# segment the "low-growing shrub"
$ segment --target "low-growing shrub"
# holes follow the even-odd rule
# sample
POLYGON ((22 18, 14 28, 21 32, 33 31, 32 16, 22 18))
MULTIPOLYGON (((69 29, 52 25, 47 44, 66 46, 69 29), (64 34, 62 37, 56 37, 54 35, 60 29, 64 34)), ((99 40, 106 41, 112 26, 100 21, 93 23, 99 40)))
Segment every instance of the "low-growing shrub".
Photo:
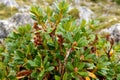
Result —
MULTIPOLYGON (((13 30, 13 32, 9 34, 5 41, 5 49, 0 52, 0 59, 1 57, 0 66, 0 79, 3 80, 57 80, 115 80, 119 80, 120 78, 120 65, 119 60, 116 55, 117 51, 114 51, 114 40, 109 35, 101 36, 93 32, 93 29, 95 25, 95 21, 91 21, 88 25, 85 21, 80 21, 80 25, 76 25, 76 21, 72 16, 68 15, 68 11, 69 5, 65 2, 64 1, 57 4, 55 4, 54 8, 47 7, 46 9, 43 9, 37 6, 35 6, 31 7, 32 18, 36 21, 32 27, 29 25, 25 25, 27 26, 20 27, 16 30, 13 30)), ((120 48, 116 47, 115 47, 116 50, 120 48)))

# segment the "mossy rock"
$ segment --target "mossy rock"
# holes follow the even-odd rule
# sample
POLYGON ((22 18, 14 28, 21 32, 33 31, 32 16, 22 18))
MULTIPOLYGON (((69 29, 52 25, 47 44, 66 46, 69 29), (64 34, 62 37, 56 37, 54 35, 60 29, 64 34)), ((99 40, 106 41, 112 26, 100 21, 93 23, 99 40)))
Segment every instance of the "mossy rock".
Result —
POLYGON ((79 18, 79 13, 78 9, 74 8, 70 10, 69 13, 71 15, 76 19, 79 18))

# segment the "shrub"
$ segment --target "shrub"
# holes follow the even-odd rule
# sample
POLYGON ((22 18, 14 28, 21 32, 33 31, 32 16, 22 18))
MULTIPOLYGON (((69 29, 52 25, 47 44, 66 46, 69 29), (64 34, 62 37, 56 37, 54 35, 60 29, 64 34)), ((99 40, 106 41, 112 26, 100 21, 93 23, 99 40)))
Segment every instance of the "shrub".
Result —
POLYGON ((115 79, 119 80, 120 78, 120 66, 119 59, 117 59, 114 49, 118 50, 118 46, 114 48, 114 40, 107 35, 105 36, 101 36, 93 32, 93 29, 95 25, 95 21, 91 21, 88 25, 85 21, 80 22, 80 25, 76 25, 75 19, 73 19, 73 17, 69 15, 67 11, 69 6, 66 2, 63 1, 58 4, 53 8, 48 7, 47 9, 43 9, 39 7, 35 6, 31 7, 32 18, 36 21, 33 26, 27 25, 23 27, 19 27, 17 30, 13 30, 13 32, 9 34, 5 41, 5 49, 1 51, 0 56, 1 56, 0 69, 0 79, 10 80, 14 80, 18 79, 23 80, 85 80, 91 80, 89 79, 96 80, 105 80, 103 79, 111 80, 115 79), (92 24, 92 29, 91 27, 92 24))

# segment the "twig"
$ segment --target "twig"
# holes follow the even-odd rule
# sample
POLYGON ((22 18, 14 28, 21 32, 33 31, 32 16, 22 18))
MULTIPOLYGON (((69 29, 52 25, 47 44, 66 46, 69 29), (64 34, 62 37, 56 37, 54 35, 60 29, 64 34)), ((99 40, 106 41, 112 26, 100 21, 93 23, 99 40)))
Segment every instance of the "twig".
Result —
POLYGON ((66 55, 64 59, 64 65, 66 65, 67 59, 69 57, 70 53, 72 50, 71 48, 67 50, 66 55))

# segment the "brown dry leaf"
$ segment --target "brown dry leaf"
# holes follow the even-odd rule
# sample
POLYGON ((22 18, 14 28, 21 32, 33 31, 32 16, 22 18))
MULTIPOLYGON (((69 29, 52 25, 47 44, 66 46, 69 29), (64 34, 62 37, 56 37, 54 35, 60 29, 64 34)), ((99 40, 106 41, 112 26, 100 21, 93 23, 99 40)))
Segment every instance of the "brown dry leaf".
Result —
POLYGON ((60 46, 62 46, 64 41, 64 37, 63 39, 62 35, 57 35, 58 37, 58 42, 60 46))
POLYGON ((97 48, 93 46, 92 48, 91 46, 91 53, 96 53, 97 49, 97 48))
POLYGON ((31 74, 33 72, 30 70, 23 70, 21 71, 16 74, 16 78, 19 79, 23 78, 31 74))
POLYGON ((78 68, 76 66, 74 69, 75 74, 76 73, 78 72, 78 68))
POLYGON ((85 80, 90 80, 90 77, 85 77, 85 80))
POLYGON ((89 76, 92 78, 97 78, 95 74, 91 72, 88 72, 89 76))

